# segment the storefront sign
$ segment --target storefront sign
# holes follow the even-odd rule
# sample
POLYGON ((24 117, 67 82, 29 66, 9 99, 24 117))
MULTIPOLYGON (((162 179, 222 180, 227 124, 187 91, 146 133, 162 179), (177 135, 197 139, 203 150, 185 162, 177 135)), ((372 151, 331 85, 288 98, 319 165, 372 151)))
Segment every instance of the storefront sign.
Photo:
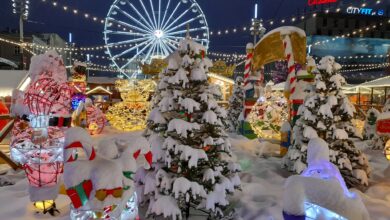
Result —
POLYGON ((382 9, 375 10, 371 8, 364 8, 352 7, 348 7, 347 9, 347 13, 350 14, 368 15, 373 16, 377 15, 379 16, 383 16, 384 14, 384 10, 382 9))
POLYGON ((336 3, 338 1, 336 0, 308 0, 308 5, 310 6, 324 4, 332 3, 336 3))
POLYGON ((384 135, 382 134, 386 134, 389 135, 390 133, 390 119, 384 119, 382 120, 378 120, 377 123, 377 131, 378 133, 384 135))

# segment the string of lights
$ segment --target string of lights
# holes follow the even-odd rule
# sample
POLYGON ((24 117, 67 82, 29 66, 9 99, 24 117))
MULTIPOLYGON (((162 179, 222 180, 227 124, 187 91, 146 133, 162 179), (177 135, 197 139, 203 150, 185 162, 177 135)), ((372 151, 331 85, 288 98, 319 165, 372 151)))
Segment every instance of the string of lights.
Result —
MULTIPOLYGON (((354 37, 354 36, 363 34, 371 30, 375 29, 379 26, 383 26, 384 25, 383 22, 381 22, 377 25, 375 24, 360 28, 354 30, 348 33, 335 36, 331 39, 329 41, 329 39, 321 41, 318 41, 308 45, 306 46, 309 47, 316 46, 326 44, 332 41, 337 41, 335 40, 342 39, 348 37, 354 37)), ((388 23, 390 23, 390 19, 389 18, 388 23)))
POLYGON ((372 59, 383 58, 388 58, 390 55, 390 54, 379 54, 381 55, 377 54, 379 55, 363 55, 347 56, 337 56, 336 59, 341 60, 359 59, 367 59, 374 58, 372 59))
POLYGON ((350 64, 342 65, 343 68, 356 67, 373 67, 379 65, 385 65, 389 63, 383 63, 379 64, 377 63, 373 63, 371 64, 350 64))
MULTIPOLYGON (((279 25, 293 24, 304 20, 311 16, 312 17, 316 17, 319 11, 310 11, 299 15, 294 15, 287 17, 279 19, 270 19, 263 21, 264 25, 268 25, 269 28, 276 27, 279 25)), ((89 13, 84 12, 76 8, 71 7, 66 5, 62 5, 56 1, 52 1, 50 5, 55 8, 62 8, 63 11, 71 13, 76 16, 81 16, 85 19, 97 23, 105 24, 105 18, 99 18, 98 16, 94 16, 89 13)), ((243 32, 250 32, 250 25, 246 25, 239 28, 238 27, 222 28, 219 30, 210 30, 210 36, 215 36, 231 34, 235 34, 243 32)), ((331 13, 341 13, 342 9, 339 7, 334 9, 328 9, 324 11, 326 14, 331 13)), ((121 28, 125 31, 130 31, 127 27, 123 27, 119 24, 117 24, 119 28, 121 28)), ((92 50, 91 48, 103 49, 102 46, 97 46, 93 47, 88 47, 92 50)), ((379 4, 383 1, 377 0, 374 4, 379 4)), ((360 6, 366 7, 368 3, 364 3, 360 6)), ((40 0, 44 3, 48 3, 48 0, 40 0)), ((389 21, 390 23, 390 18, 389 21)))
MULTIPOLYGON (((51 47, 39 45, 31 43, 27 43, 26 45, 32 48, 50 49, 54 49, 60 51, 64 50, 67 51, 88 51, 103 50, 108 48, 106 47, 123 48, 135 46, 133 44, 123 45, 111 45, 107 46, 107 45, 102 46, 102 45, 86 47, 51 47)), ((55 8, 61 8, 63 11, 68 12, 94 22, 104 24, 105 20, 96 16, 91 15, 90 13, 86 13, 76 8, 61 4, 56 1, 40 0, 44 3, 47 3, 55 8)), ((284 24, 288 22, 293 23, 299 21, 299 19, 303 20, 307 18, 307 14, 303 14, 300 16, 293 16, 286 18, 278 20, 270 19, 263 22, 271 26, 279 24, 284 24)), ((377 27, 374 25, 372 26, 366 27, 350 33, 334 37, 332 40, 333 41, 340 38, 348 37, 354 35, 363 33, 377 27)), ((210 31, 210 35, 214 34, 219 35, 233 33, 238 33, 241 29, 236 27, 232 28, 228 28, 223 31, 222 30, 216 31, 210 31)), ((228 57, 235 56, 235 54, 219 53, 210 53, 211 56, 222 57, 228 57)), ((340 7, 335 9, 329 9, 325 10, 325 13, 338 13, 342 11, 340 7)), ((316 42, 308 46, 324 44, 329 42, 329 40, 322 41, 316 42)), ((250 26, 244 26, 241 31, 250 31, 250 26)), ((224 60, 230 62, 235 62, 240 61, 236 59, 224 60)), ((316 17, 317 13, 310 12, 312 17, 316 17)), ((119 60, 128 61, 128 59, 122 58, 116 58, 119 60)), ((374 3, 379 4, 382 2, 379 0, 374 3)), ((363 3, 362 6, 363 7, 367 6, 367 3, 363 3)), ((242 60, 246 56, 242 54, 237 56, 243 56, 242 60)), ((100 56, 102 59, 106 59, 106 57, 100 56)), ((128 31, 124 26, 123 30, 128 31)), ((383 23, 379 24, 383 26, 383 23)), ((100 58, 97 55, 96 58, 100 58)), ((390 22, 390 20, 387 21, 390 22)))
POLYGON ((364 71, 378 69, 389 67, 390 65, 389 63, 385 63, 383 64, 379 64, 374 66, 366 67, 362 68, 354 69, 341 70, 342 73, 353 72, 364 71))

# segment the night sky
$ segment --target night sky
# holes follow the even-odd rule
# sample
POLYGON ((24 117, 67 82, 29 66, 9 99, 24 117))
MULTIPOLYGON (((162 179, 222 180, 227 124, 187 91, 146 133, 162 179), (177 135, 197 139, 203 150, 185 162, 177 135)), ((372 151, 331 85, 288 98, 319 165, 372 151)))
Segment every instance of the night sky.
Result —
MULTIPOLYGON (((254 12, 254 4, 259 2, 259 15, 263 20, 272 19, 280 19, 291 16, 298 13, 298 10, 303 10, 307 5, 307 0, 197 0, 205 14, 209 24, 210 30, 214 31, 223 30, 227 28, 241 27, 249 24, 254 12)), ((53 0, 46 0, 46 4, 40 0, 30 0, 31 4, 30 16, 25 25, 25 31, 29 33, 43 32, 48 33, 50 32, 58 34, 65 39, 69 38, 67 33, 72 32, 74 36, 74 40, 78 46, 84 46, 103 45, 103 25, 99 23, 84 19, 81 15, 76 16, 69 12, 65 12, 59 7, 55 8, 49 3, 53 0)), ((218 36, 214 35, 210 37, 211 42, 210 47, 211 51, 222 52, 235 52, 244 53, 244 47, 245 43, 253 39, 248 33, 238 32, 240 33, 218 36)), ((113 0, 57 0, 59 4, 76 8, 83 12, 101 18, 105 17, 110 6, 113 0)), ((18 29, 18 19, 16 15, 12 14, 11 0, 1 0, 0 15, 0 30, 4 30, 7 28, 18 29)), ((353 0, 354 4, 358 5, 365 1, 353 0)), ((352 1, 340 1, 348 4, 352 1)), ((373 0, 367 2, 375 2, 373 0)), ((381 2, 389 2, 387 0, 381 2)))
MULTIPOLYGON (((262 18, 267 19, 275 17, 289 16, 297 12, 297 9, 307 5, 307 0, 227 0, 197 0, 206 16, 211 30, 215 30, 224 29, 230 27, 240 27, 249 24, 254 12, 254 3, 260 3, 259 14, 262 18)), ((25 26, 27 32, 52 32, 57 33, 66 40, 69 32, 74 33, 74 40, 79 46, 99 45, 103 44, 102 36, 103 25, 85 19, 80 16, 76 16, 69 12, 65 12, 59 8, 54 8, 50 5, 39 0, 30 0, 31 4, 30 16, 25 26)), ((92 15, 104 18, 113 0, 59 0, 58 3, 77 8, 81 11, 88 13, 92 15)), ((211 49, 215 51, 227 51, 236 50, 234 46, 242 46, 247 41, 251 39, 250 36, 242 34, 219 36, 211 36, 211 49)), ((0 8, 0 31, 8 27, 13 28, 18 28, 18 19, 16 15, 12 14, 11 0, 0 0, 4 2, 0 8)))

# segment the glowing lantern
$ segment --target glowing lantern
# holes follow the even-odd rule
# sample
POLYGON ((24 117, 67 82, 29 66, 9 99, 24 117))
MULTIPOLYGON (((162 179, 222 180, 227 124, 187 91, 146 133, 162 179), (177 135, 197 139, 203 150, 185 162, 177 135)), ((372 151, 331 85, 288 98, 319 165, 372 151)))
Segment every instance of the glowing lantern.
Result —
MULTIPOLYGON (((45 213, 46 212, 49 210, 57 210, 55 209, 51 209, 56 206, 54 200, 45 200, 43 201, 39 201, 34 203, 34 206, 39 210, 45 213)), ((53 213, 54 215, 54 212, 53 213)))
POLYGON ((389 140, 386 144, 384 152, 386 157, 386 159, 390 161, 390 142, 389 140))
POLYGON ((31 63, 29 74, 31 82, 24 96, 20 97, 16 91, 15 96, 15 103, 19 103, 18 100, 24 98, 23 102, 28 108, 27 112, 19 113, 15 113, 18 118, 13 129, 10 147, 11 157, 13 160, 21 164, 25 171, 29 184, 30 199, 38 210, 54 215, 56 211, 54 200, 57 196, 59 191, 59 182, 60 176, 63 170, 63 153, 64 137, 63 128, 68 127, 71 121, 67 116, 69 115, 72 95, 72 90, 66 81, 66 70, 61 57, 55 51, 50 51, 42 55, 34 56, 31 63))

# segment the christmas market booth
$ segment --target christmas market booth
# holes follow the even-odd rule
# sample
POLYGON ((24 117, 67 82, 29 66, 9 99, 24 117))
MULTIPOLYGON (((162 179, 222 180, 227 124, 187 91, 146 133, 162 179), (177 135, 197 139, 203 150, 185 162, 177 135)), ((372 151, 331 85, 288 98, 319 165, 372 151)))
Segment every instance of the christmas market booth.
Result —
POLYGON ((354 86, 350 86, 350 88, 345 88, 346 94, 348 95, 351 102, 353 104, 359 109, 365 112, 372 107, 379 109, 381 109, 386 102, 386 98, 390 96, 390 75, 382 78, 377 79, 354 86))

